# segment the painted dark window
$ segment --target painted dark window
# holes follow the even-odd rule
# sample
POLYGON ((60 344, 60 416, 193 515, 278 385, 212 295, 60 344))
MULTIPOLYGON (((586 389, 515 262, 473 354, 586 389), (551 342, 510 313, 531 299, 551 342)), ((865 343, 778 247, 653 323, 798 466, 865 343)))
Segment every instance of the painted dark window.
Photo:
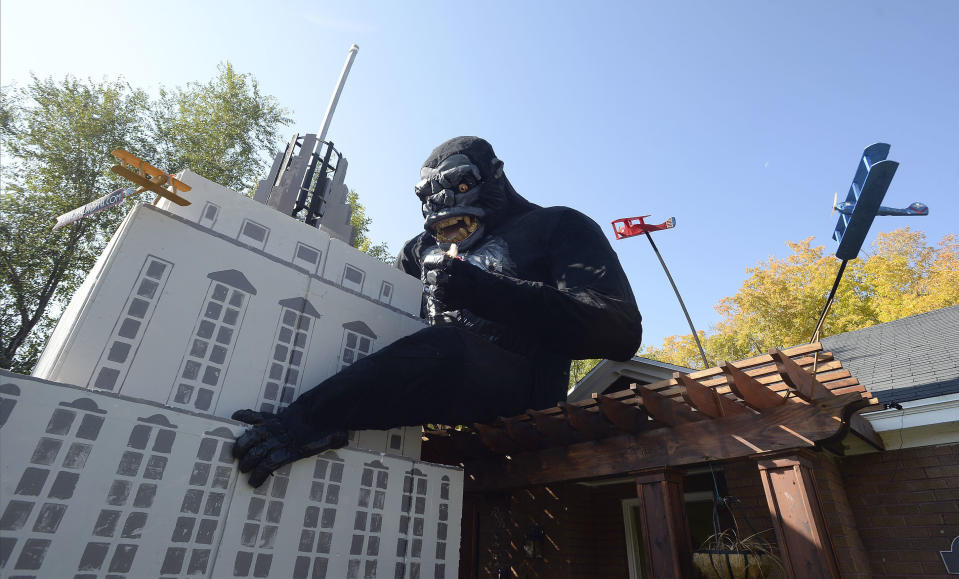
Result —
POLYGON ((448 533, 450 500, 450 476, 444 475, 441 480, 441 500, 439 504, 439 512, 437 524, 437 539, 435 553, 436 562, 434 568, 434 577, 445 577, 445 570, 446 566, 444 561, 446 557, 448 533))
POLYGON ((322 251, 302 243, 298 243, 294 253, 293 264, 302 267, 312 274, 316 272, 322 256, 322 251))
POLYGON ((348 288, 353 289, 356 291, 362 291, 363 283, 365 278, 365 274, 362 270, 351 265, 347 264, 344 269, 342 285, 348 288))
POLYGON ((343 343, 341 353, 341 369, 352 364, 358 360, 368 356, 373 350, 374 343, 376 336, 366 324, 360 321, 355 321, 343 325, 344 329, 343 343))
POLYGON ((380 554, 383 516, 389 473, 387 468, 381 461, 375 460, 364 465, 361 477, 358 500, 353 520, 353 534, 350 546, 347 574, 347 579, 358 579, 362 577, 376 577, 377 558, 380 554))
MULTIPOLYGON (((82 398, 70 403, 62 403, 53 411, 44 431, 34 448, 29 464, 24 470, 12 493, 5 493, 3 497, 5 503, 0 518, 0 531, 4 535, 3 556, 7 571, 20 570, 41 570, 53 538, 66 514, 80 477, 87 464, 87 459, 98 436, 106 413, 88 398, 82 398)), ((5 394, 9 394, 15 387, 4 384, 0 389, 5 394)))
POLYGON ((2 428, 7 422, 17 404, 17 401, 21 393, 18 387, 11 383, 0 384, 0 410, 0 428, 2 428))
POLYGON ((241 547, 237 552, 234 563, 233 577, 249 577, 251 573, 255 577, 268 577, 273 558, 275 541, 283 513, 284 501, 289 482, 291 465, 287 464, 276 470, 266 483, 255 489, 248 503, 246 521, 243 525, 241 535, 241 547))
POLYGON ((148 255, 145 261, 116 323, 112 334, 91 376, 89 387, 112 391, 120 390, 142 339, 173 266, 170 262, 148 255))
POLYGON ((161 576, 206 575, 219 526, 225 520, 227 513, 226 505, 227 494, 234 471, 231 453, 233 437, 229 429, 219 428, 205 433, 200 443, 187 489, 184 493, 174 529, 161 566, 161 576))
POLYGON ((298 555, 295 561, 293 575, 294 579, 326 579, 333 535, 333 527, 335 522, 344 470, 344 464, 334 451, 318 457, 314 464, 314 471, 309 496, 310 503, 305 510, 299 540, 298 555))
POLYGON ((250 298, 256 291, 241 273, 234 269, 210 274, 211 282, 193 334, 189 341, 167 404, 193 410, 213 411, 232 352, 236 336, 250 298))
POLYGON ((320 313, 304 298, 291 298, 280 302, 280 316, 263 384, 257 406, 262 411, 275 412, 289 405, 295 397, 300 383, 313 329, 320 313))
POLYGON ((419 577, 422 557, 427 485, 426 475, 420 470, 414 468, 405 473, 396 551, 395 577, 419 577))
POLYGON ((147 524, 150 510, 171 453, 176 434, 176 427, 165 416, 157 414, 147 418, 139 418, 129 434, 127 448, 121 456, 116 469, 116 477, 109 486, 101 509, 92 529, 93 540, 88 543, 77 570, 85 572, 128 572, 139 548, 142 533, 147 524))
POLYGON ((218 205, 210 202, 207 202, 200 217, 199 222, 200 224, 209 228, 213 227, 219 214, 220 209, 218 205))
POLYGON ((388 282, 383 281, 381 287, 379 301, 380 301, 390 305, 393 293, 393 286, 388 282))
POLYGON ((241 241, 259 249, 263 249, 265 247, 269 232, 267 228, 257 223, 250 220, 244 220, 238 238, 241 241))

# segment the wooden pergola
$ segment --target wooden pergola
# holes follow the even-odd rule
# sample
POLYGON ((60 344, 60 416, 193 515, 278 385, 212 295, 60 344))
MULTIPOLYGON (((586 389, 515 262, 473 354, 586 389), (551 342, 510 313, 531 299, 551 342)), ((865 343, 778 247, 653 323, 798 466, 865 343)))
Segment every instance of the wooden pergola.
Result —
MULTIPOLYGON (((476 424, 471 428, 428 431, 423 448, 423 459, 465 467, 467 502, 473 496, 557 483, 635 477, 643 519, 646 577, 691 577, 691 555, 683 503, 682 469, 735 460, 755 460, 761 476, 783 563, 791 576, 838 576, 838 567, 824 525, 819 499, 804 449, 825 448, 841 453, 841 440, 850 432, 881 450, 883 442, 858 412, 878 402, 818 342, 763 355, 645 385, 632 385, 629 390, 600 395, 590 400, 498 419, 494 424, 476 424)), ((464 520, 464 537, 470 535, 464 520)))

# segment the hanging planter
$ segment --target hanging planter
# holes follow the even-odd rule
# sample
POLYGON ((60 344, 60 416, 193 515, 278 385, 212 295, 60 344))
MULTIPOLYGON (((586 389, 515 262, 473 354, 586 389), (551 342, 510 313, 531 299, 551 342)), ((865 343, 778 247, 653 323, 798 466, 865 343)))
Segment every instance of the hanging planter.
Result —
POLYGON ((741 579, 774 578, 783 577, 780 564, 774 555, 766 553, 755 553, 739 551, 719 550, 698 550, 693 553, 693 564, 706 579, 741 579))
POLYGON ((784 569, 778 557, 772 553, 770 545, 756 534, 741 539, 734 529, 727 529, 707 539, 703 546, 693 553, 693 563, 704 578, 711 579, 777 579, 785 577, 784 569))
POLYGON ((761 536, 772 529, 757 532, 744 513, 745 522, 754 533, 745 537, 740 530, 739 522, 730 505, 739 504, 739 499, 732 496, 722 497, 715 471, 709 463, 713 484, 713 506, 712 521, 714 534, 707 538, 699 549, 693 552, 693 564, 700 571, 700 576, 709 579, 782 579, 786 577, 785 570, 778 556, 774 555, 774 547, 761 536), (733 527, 721 530, 719 513, 720 507, 726 508, 732 518, 733 527))

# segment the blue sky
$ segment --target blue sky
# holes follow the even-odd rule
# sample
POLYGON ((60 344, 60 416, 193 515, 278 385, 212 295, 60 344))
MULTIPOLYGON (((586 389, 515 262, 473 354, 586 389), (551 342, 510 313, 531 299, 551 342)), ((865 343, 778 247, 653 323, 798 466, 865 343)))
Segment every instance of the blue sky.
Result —
MULTIPOLYGON (((573 206, 596 219, 612 239, 610 220, 651 213, 656 223, 675 215, 679 226, 656 237, 698 328, 707 329, 719 319, 712 306, 741 287, 746 268, 769 257, 787 255, 786 241, 810 237, 832 252, 830 205, 835 192, 845 195, 864 147, 879 140, 892 144, 890 158, 901 163, 884 204, 902 206, 917 200, 930 205, 929 218, 877 218, 871 234, 908 224, 926 232, 930 243, 957 231, 959 163, 959 39, 959 1, 743 2, 296 2, 142 2, 5 0, 0 7, 0 81, 26 83, 31 71, 39 76, 122 77, 145 89, 209 80, 222 60, 256 76, 264 90, 294 112, 292 132, 316 132, 351 43, 361 47, 328 136, 350 161, 347 183, 358 191, 373 220, 372 236, 396 249, 422 227, 412 188, 422 162, 434 146, 452 136, 475 133, 493 144, 516 190, 537 204, 573 206)), ((644 314, 645 344, 659 344, 666 335, 688 332, 684 317, 646 240, 613 241, 644 314)))

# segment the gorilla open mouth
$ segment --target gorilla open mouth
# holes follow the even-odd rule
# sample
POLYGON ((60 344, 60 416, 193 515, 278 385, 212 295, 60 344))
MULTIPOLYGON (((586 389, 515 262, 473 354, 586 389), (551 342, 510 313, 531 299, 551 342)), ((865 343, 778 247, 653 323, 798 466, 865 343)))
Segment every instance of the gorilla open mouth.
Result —
POLYGON ((479 228, 480 222, 475 216, 469 215, 458 215, 438 221, 432 225, 434 235, 438 242, 443 243, 460 243, 472 235, 479 228))

